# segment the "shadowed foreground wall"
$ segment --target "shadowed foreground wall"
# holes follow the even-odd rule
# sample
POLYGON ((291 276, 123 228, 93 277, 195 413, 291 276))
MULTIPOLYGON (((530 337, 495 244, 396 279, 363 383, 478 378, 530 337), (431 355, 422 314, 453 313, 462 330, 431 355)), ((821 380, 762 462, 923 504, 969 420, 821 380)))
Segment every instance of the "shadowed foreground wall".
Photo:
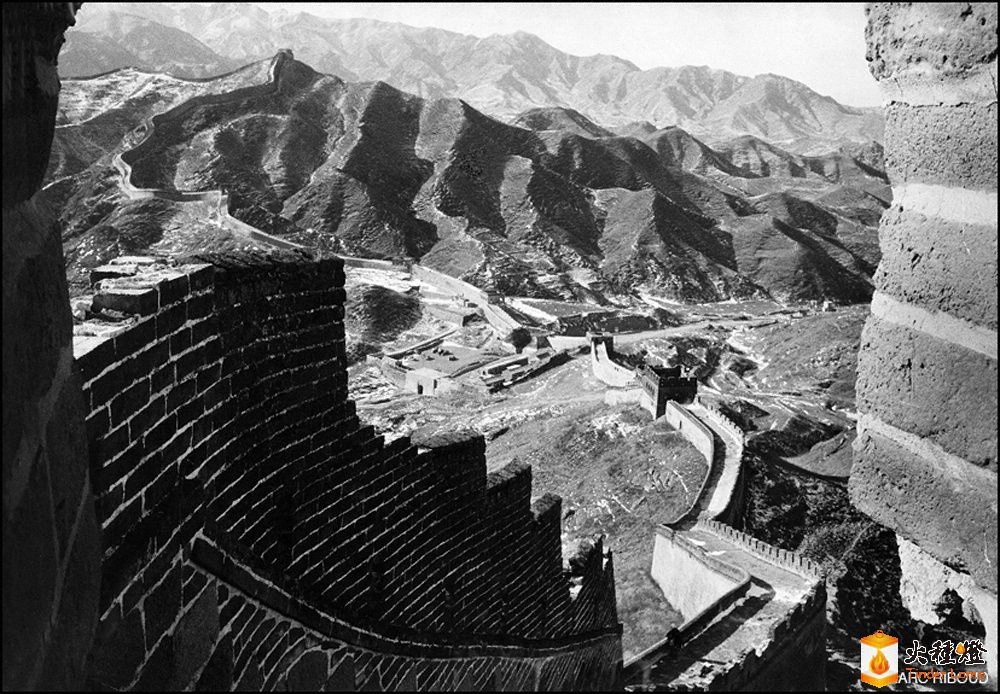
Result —
MULTIPOLYGON (((337 675, 341 687, 609 688, 620 685, 621 653, 611 558, 599 546, 574 561, 574 576, 564 574, 560 538, 561 500, 547 495, 531 503, 531 468, 513 465, 487 476, 482 436, 467 432, 424 432, 386 445, 370 426, 362 425, 348 399, 343 321, 343 261, 296 253, 244 254, 203 257, 178 267, 161 267, 102 282, 93 307, 120 311, 132 317, 116 335, 76 338, 77 361, 90 414, 86 419, 98 514, 104 537, 100 619, 90 670, 91 685, 110 687, 285 687, 308 668, 311 687, 337 675), (308 650, 310 666, 298 665, 308 650)), ((108 327, 85 323, 81 328, 100 332, 108 327)))
POLYGON ((3 7, 3 630, 3 689, 80 687, 96 618, 99 571, 99 537, 89 488, 80 386, 73 372, 72 327, 59 226, 33 199, 46 169, 54 126, 59 87, 55 64, 64 29, 73 22, 74 3, 5 3, 3 7))
POLYGON ((861 341, 857 388, 860 417, 849 491, 856 506, 928 554, 928 558, 969 576, 976 586, 972 599, 986 623, 990 669, 996 677, 997 498, 997 6, 993 3, 872 3, 867 8, 868 59, 872 73, 880 82, 886 111, 886 162, 895 200, 880 222, 882 260, 875 277, 876 289, 861 341))
POLYGON ((482 437, 466 432, 426 433, 389 444, 359 421, 347 394, 343 323, 343 264, 302 254, 218 256, 196 263, 107 279, 92 307, 106 319, 72 327, 58 227, 33 202, 49 155, 59 86, 55 63, 65 27, 73 22, 74 4, 15 3, 3 9, 4 605, 4 688, 119 688, 606 689, 621 685, 621 627, 616 618, 612 557, 597 543, 562 568, 559 498, 547 496, 531 503, 531 468, 513 465, 487 476, 482 437))

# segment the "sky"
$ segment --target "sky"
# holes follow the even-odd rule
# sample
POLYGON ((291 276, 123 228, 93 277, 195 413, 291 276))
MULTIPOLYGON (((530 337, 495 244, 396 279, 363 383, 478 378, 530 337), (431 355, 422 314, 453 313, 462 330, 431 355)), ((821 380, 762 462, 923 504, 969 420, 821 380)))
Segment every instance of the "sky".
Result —
POLYGON ((329 18, 370 18, 422 27, 435 27, 481 37, 524 31, 537 35, 556 48, 573 55, 611 54, 627 59, 643 69, 661 66, 704 65, 749 76, 770 72, 787 76, 843 103, 856 106, 879 106, 879 93, 865 61, 864 3, 658 3, 254 3, 268 10, 302 11, 329 18))

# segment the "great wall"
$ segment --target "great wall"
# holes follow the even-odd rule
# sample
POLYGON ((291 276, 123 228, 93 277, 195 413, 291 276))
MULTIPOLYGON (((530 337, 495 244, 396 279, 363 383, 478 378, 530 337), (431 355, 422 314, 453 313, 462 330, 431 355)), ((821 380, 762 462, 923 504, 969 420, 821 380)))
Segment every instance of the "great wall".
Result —
MULTIPOLYGON (((165 263, 123 263, 111 274, 96 273, 95 314, 108 313, 73 330, 57 230, 31 200, 44 174, 59 87, 54 66, 62 37, 80 3, 40 3, 4 7, 4 626, 22 637, 4 640, 4 688, 537 689, 692 688, 774 690, 823 688, 826 589, 817 565, 732 528, 742 497, 743 431, 707 402, 656 404, 601 339, 591 352, 594 374, 683 433, 710 465, 692 507, 657 529, 651 574, 686 621, 623 665, 611 555, 598 543, 564 566, 560 545, 560 501, 549 494, 531 503, 531 469, 517 464, 487 475, 482 437, 468 432, 421 431, 388 445, 359 419, 346 391, 343 319, 343 265, 383 261, 322 258, 297 250, 199 256, 165 263)), ((896 202, 881 224, 884 258, 860 360, 858 462, 849 484, 856 505, 901 535, 905 572, 947 571, 985 618, 991 673, 996 665, 996 149, 964 135, 942 149, 941 124, 971 118, 977 135, 996 133, 996 7, 869 5, 869 59, 889 106, 888 148, 896 202), (902 344, 924 359, 919 368, 884 369, 903 358, 902 344), (958 400, 941 392, 945 380, 971 390, 958 400), (913 407, 916 389, 935 412, 913 407), (902 267, 916 261, 915 280, 902 267)), ((289 243, 232 218, 222 192, 185 193, 134 188, 127 156, 116 161, 126 195, 159 196, 202 205, 234 233, 274 249, 289 243)), ((509 333, 521 324, 489 295, 457 279, 414 264, 411 273, 475 304, 498 333, 509 333)), ((592 339, 565 337, 575 347, 592 339)))
POLYGON ((171 122, 202 104, 215 104, 237 102, 252 96, 260 96, 276 93, 280 90, 281 69, 284 63, 291 58, 290 52, 284 51, 278 53, 272 61, 268 71, 268 80, 265 84, 247 87, 220 95, 208 94, 194 97, 164 112, 145 119, 130 136, 137 140, 131 148, 116 153, 112 161, 119 174, 119 186, 124 195, 133 200, 153 198, 200 205, 218 225, 236 235, 267 247, 291 250, 303 248, 297 244, 266 233, 231 216, 228 195, 218 190, 193 192, 153 188, 141 188, 134 185, 132 179, 133 171, 132 164, 140 159, 155 133, 157 125, 171 122))
POLYGON ((662 640, 625 662, 625 683, 632 690, 656 690, 668 687, 735 690, 798 690, 821 689, 825 686, 825 647, 826 595, 824 576, 818 565, 794 553, 771 546, 730 526, 741 514, 745 433, 716 406, 695 395, 696 382, 672 371, 667 379, 654 379, 648 365, 636 370, 618 362, 614 348, 615 335, 592 334, 591 366, 594 377, 613 388, 611 401, 634 401, 678 430, 705 458, 709 469, 689 508, 657 529, 650 573, 668 601, 684 616, 684 623, 668 631, 662 640), (671 396, 660 410, 659 388, 667 388, 671 396), (780 654, 796 649, 795 668, 780 654))
MULTIPOLYGON (((429 434, 387 445, 358 419, 345 391, 342 262, 291 254, 242 254, 206 258, 207 263, 145 268, 134 276, 103 280, 93 303, 137 318, 114 336, 77 336, 74 350, 89 414, 86 419, 97 513, 106 546, 93 682, 113 688, 139 686, 172 652, 193 628, 203 650, 188 671, 173 671, 173 685, 203 684, 204 671, 232 673, 224 685, 282 687, 306 647, 288 634, 308 627, 297 617, 302 609, 337 625, 338 645, 323 648, 350 666, 357 687, 405 688, 406 682, 457 687, 464 682, 567 688, 610 686, 616 682, 614 649, 619 640, 610 555, 586 559, 587 571, 573 597, 560 558, 559 499, 545 496, 531 505, 530 469, 506 470, 486 476, 483 438, 472 433, 429 434), (275 601, 232 581, 230 572, 283 586, 287 596, 275 601), (347 638, 360 630, 382 640, 405 637, 409 645, 381 653, 368 640, 347 638), (230 594, 259 599, 246 621, 226 605, 230 594), (470 656, 432 657, 455 645, 446 635, 464 635, 470 656), (530 664, 504 654, 535 649, 549 653, 530 664), (589 666, 594 648, 609 658, 603 674, 589 666), (282 611, 290 596, 297 600, 296 612, 282 611), (127 648, 143 635, 147 649, 127 648), (245 669, 247 662, 264 665, 260 672, 245 669), (202 561, 200 550, 216 558, 202 561)), ((324 631, 313 627, 312 641, 323 642, 324 631)))

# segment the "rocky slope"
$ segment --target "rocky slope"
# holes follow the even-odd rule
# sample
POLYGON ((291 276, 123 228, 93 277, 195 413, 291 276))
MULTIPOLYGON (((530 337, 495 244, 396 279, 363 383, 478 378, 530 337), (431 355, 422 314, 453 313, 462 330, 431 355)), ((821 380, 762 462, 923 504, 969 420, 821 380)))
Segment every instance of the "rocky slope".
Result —
POLYGON ((551 109, 523 114, 520 127, 493 120, 459 99, 422 99, 381 82, 353 83, 320 73, 282 53, 271 85, 262 62, 218 79, 192 82, 130 70, 65 84, 67 96, 53 150, 46 193, 62 208, 68 239, 127 216, 130 203, 117 195, 111 155, 133 148, 139 137, 130 131, 151 115, 190 98, 185 107, 157 120, 154 133, 129 156, 134 186, 193 191, 222 189, 230 195, 230 213, 251 224, 316 248, 376 257, 408 256, 486 288, 507 294, 584 299, 596 292, 625 294, 639 290, 677 300, 770 297, 784 301, 830 298, 846 302, 867 300, 878 251, 874 225, 888 198, 885 176, 879 168, 878 149, 841 150, 822 157, 802 157, 756 140, 741 140, 717 151, 679 128, 651 131, 640 137, 613 136, 576 112, 551 109))
POLYGON ((151 68, 182 77, 200 77, 220 74, 252 61, 223 57, 186 31, 130 13, 112 11, 95 13, 88 21, 88 31, 74 32, 67 42, 64 52, 60 56, 61 72, 75 76, 88 76, 127 66, 151 68))
POLYGON ((426 99, 461 98, 479 110, 507 121, 530 109, 558 106, 577 110, 607 127, 648 120, 658 126, 677 125, 712 143, 747 133, 791 149, 813 154, 849 142, 880 140, 883 124, 879 110, 847 107, 793 80, 770 74, 747 77, 702 66, 664 67, 642 70, 624 59, 607 55, 579 57, 562 52, 535 36, 524 32, 480 38, 432 28, 420 28, 372 20, 329 20, 304 13, 268 12, 249 4, 94 3, 81 13, 78 26, 67 34, 67 43, 59 60, 63 76, 87 75, 128 65, 200 76, 219 70, 228 61, 247 62, 274 54, 278 49, 287 48, 321 72, 339 75, 347 81, 380 80, 426 99))

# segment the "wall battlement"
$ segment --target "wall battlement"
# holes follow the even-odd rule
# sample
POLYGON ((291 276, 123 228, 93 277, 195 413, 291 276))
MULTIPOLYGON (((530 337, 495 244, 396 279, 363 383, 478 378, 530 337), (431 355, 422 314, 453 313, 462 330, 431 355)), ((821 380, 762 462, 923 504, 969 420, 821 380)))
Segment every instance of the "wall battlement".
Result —
POLYGON ((697 400, 698 404, 705 408, 714 421, 722 428, 726 430, 731 436, 743 445, 746 443, 746 432, 733 420, 725 414, 723 410, 713 403, 710 403, 699 397, 697 400))
MULTIPOLYGON (((421 432, 386 446, 372 427, 363 425, 347 395, 343 319, 343 264, 337 259, 314 260, 302 252, 248 253, 191 257, 176 266, 136 266, 136 275, 101 280, 92 307, 122 321, 90 321, 77 328, 76 363, 89 413, 86 422, 98 518, 105 538, 98 633, 93 652, 92 684, 116 687, 135 685, 177 647, 178 624, 189 618, 183 592, 192 572, 187 558, 194 539, 208 527, 301 590, 299 597, 337 610, 333 617, 371 629, 407 629, 426 635, 468 634, 486 645, 511 637, 525 642, 580 639, 581 654, 597 636, 619 639, 611 555, 588 563, 573 594, 561 557, 560 499, 547 495, 531 503, 531 468, 517 466, 487 475, 483 437, 465 432, 421 432)), ((590 666, 601 670, 591 686, 614 686, 620 668, 620 656, 590 666)))
MULTIPOLYGON (((699 399, 691 409, 667 401, 663 417, 705 456, 710 468, 691 506, 677 518, 656 528, 651 574, 671 604, 686 618, 680 628, 669 630, 663 639, 626 663, 625 678, 632 690, 654 690, 663 687, 734 690, 815 688, 822 685, 825 660, 825 577, 820 567, 796 553, 780 549, 728 526, 742 501, 745 433, 716 407, 699 399), (753 579, 769 572, 755 560, 759 558, 794 575, 778 572, 788 591, 802 591, 804 596, 798 603, 762 612, 760 607, 752 611, 769 624, 768 636, 762 642, 759 635, 740 634, 736 625, 725 638, 754 644, 736 658, 716 656, 719 636, 711 636, 713 628, 761 597, 750 593, 753 579), (787 663, 786 651, 793 646, 801 655, 794 668, 787 663), (702 667, 681 665, 704 658, 702 667), (706 543, 716 546, 709 553, 706 543)), ((734 618, 734 624, 745 622, 749 613, 734 618)))
POLYGON ((716 521, 698 521, 699 540, 689 539, 684 532, 660 525, 657 531, 652 574, 686 619, 680 627, 668 631, 664 639, 626 663, 625 677, 631 691, 671 688, 731 691, 773 691, 822 688, 826 657, 824 641, 826 590, 822 574, 812 563, 746 535, 716 521), (742 567, 738 554, 733 554, 730 546, 725 560, 715 556, 720 551, 705 551, 706 532, 805 579, 785 585, 782 590, 801 591, 797 600, 757 617, 769 620, 766 635, 755 632, 739 633, 739 625, 760 608, 745 612, 752 602, 760 600, 752 573, 742 567), (733 625, 723 630, 726 640, 746 646, 736 657, 718 658, 712 651, 719 645, 718 626, 740 610, 733 625))
POLYGON ((778 548, 717 520, 703 519, 696 522, 696 527, 700 527, 710 531, 734 543, 740 545, 749 552, 769 562, 806 577, 821 579, 825 577, 825 572, 819 564, 795 552, 778 548))

